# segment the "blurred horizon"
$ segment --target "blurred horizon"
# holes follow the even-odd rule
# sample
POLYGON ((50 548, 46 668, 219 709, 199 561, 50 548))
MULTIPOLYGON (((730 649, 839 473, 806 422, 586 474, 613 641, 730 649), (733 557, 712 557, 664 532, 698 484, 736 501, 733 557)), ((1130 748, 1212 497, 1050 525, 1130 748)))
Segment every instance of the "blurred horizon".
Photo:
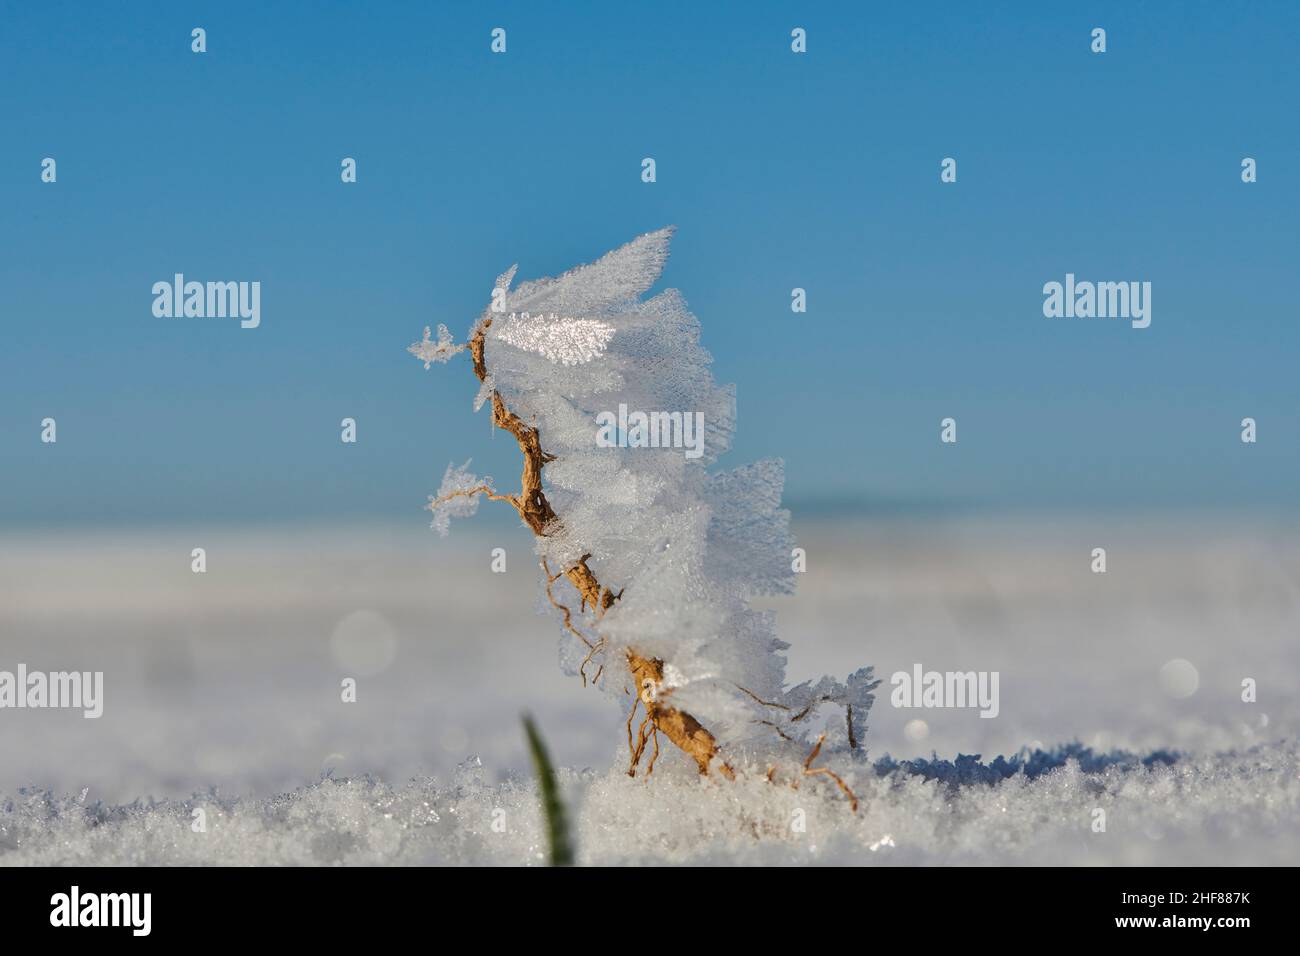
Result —
MULTIPOLYGON (((1286 523, 1300 520, 1300 503, 1223 502, 1208 506, 1138 502, 1093 503, 1064 508, 1038 503, 915 500, 875 501, 842 497, 818 499, 783 500, 782 507, 789 511, 797 538, 800 527, 816 529, 846 521, 915 521, 920 528, 949 521, 982 520, 1022 523, 1029 521, 1140 519, 1166 527, 1194 527, 1197 522, 1218 523, 1238 521, 1247 524, 1277 520, 1286 523)), ((19 514, 1 526, 14 538, 49 534, 52 538, 73 534, 104 535, 178 533, 208 530, 235 534, 286 533, 332 528, 342 530, 412 530, 429 535, 431 545, 444 540, 429 527, 430 513, 417 504, 404 511, 360 512, 332 515, 307 512, 275 515, 250 512, 227 515, 212 512, 204 517, 121 513, 95 517, 19 514)), ((532 533, 509 508, 485 503, 475 517, 454 521, 450 537, 473 530, 503 534, 518 532, 522 543, 532 544, 532 533)))
MULTIPOLYGON (((223 794, 293 790, 331 767, 344 776, 371 772, 394 784, 413 775, 444 775, 475 753, 492 779, 527 771, 518 711, 535 714, 561 767, 608 766, 624 740, 619 698, 585 686, 557 666, 561 625, 541 596, 531 533, 470 520, 442 539, 419 525, 274 528, 43 532, 0 537, 0 669, 104 671, 104 715, 88 721, 78 711, 6 710, 0 723, 0 794, 31 786, 115 801, 219 789, 223 794), (358 678, 357 703, 340 702, 340 677, 358 678), (191 573, 190 548, 206 548, 206 573, 191 573), (493 572, 493 548, 505 548, 506 572, 493 572)), ((794 524, 808 562, 793 595, 761 598, 755 606, 775 611, 791 684, 872 665, 882 680, 864 738, 871 758, 1013 754, 1021 748, 1081 742, 1096 749, 1221 751, 1294 736, 1300 707, 1293 690, 1300 663, 1294 632, 1300 597, 1300 522, 1232 517, 1196 522, 1032 516, 1006 520, 983 515, 946 519, 842 519, 794 524), (1001 672, 1001 711, 995 720, 970 710, 920 710, 891 706, 890 675, 915 667, 1001 672), (1169 690, 1161 669, 1171 661, 1188 661, 1199 685, 1189 697, 1169 690), (1108 573, 1092 573, 1092 548, 1108 549, 1108 573), (1244 677, 1258 681, 1258 704, 1240 699, 1244 677)))

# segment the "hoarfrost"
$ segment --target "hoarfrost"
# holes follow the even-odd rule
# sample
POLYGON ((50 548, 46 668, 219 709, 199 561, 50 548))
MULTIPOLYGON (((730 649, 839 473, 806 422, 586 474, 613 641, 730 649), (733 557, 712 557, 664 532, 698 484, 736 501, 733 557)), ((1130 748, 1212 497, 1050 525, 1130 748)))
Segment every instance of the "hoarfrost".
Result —
POLYGON ((480 494, 493 492, 492 477, 479 478, 468 470, 472 460, 467 460, 460 467, 449 462, 436 496, 430 496, 426 508, 434 514, 430 527, 444 536, 448 535, 451 518, 472 517, 477 512, 480 494))
POLYGON ((438 341, 431 341, 430 326, 424 328, 422 341, 408 346, 408 351, 424 363, 426 369, 430 368, 432 362, 445 363, 456 354, 463 350, 466 346, 454 344, 450 333, 445 325, 439 324, 438 329, 438 341))
POLYGON ((611 326, 596 320, 549 315, 545 316, 524 313, 511 315, 495 334, 500 340, 520 349, 537 353, 553 362, 565 365, 576 365, 588 362, 602 355, 614 331, 611 326))
MULTIPOLYGON (((713 381, 710 355, 700 344, 700 324, 676 289, 641 298, 661 276, 672 232, 670 227, 641 236, 588 265, 512 288, 515 267, 501 275, 472 335, 483 334, 482 385, 475 407, 494 394, 538 436, 545 456, 544 494, 557 516, 537 538, 536 548, 546 567, 561 570, 583 561, 619 599, 602 616, 555 581, 550 596, 572 610, 575 629, 598 637, 595 656, 569 628, 562 629, 564 667, 577 671, 587 659, 600 667, 600 686, 623 705, 629 701, 626 661, 631 653, 664 662, 664 693, 710 730, 728 760, 786 757, 801 763, 821 724, 819 710, 833 708, 842 729, 826 749, 854 750, 861 744, 876 682, 867 667, 842 682, 832 680, 786 688, 784 644, 776 638, 773 615, 749 608, 750 598, 793 591, 789 513, 780 507, 784 466, 774 459, 710 475, 709 470, 730 447, 735 425, 735 388, 713 381), (657 423, 656 441, 638 441, 629 413, 657 423), (702 420, 702 448, 685 430, 702 420), (615 442, 600 428, 618 416, 615 442)), ((435 509, 435 527, 444 532, 450 517, 472 513, 477 495, 447 500, 445 495, 466 492, 476 479, 449 469, 435 509)))

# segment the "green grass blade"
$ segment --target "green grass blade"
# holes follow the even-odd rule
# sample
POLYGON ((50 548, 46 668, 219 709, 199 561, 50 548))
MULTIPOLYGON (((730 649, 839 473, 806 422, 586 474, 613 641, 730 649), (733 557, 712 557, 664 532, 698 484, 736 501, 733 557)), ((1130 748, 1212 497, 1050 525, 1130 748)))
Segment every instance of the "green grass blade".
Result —
POLYGON ((550 850, 550 865, 555 866, 570 866, 574 864, 574 854, 564 805, 560 798, 555 773, 545 746, 531 718, 525 715, 523 719, 531 756, 538 779, 544 815, 546 820, 550 850))

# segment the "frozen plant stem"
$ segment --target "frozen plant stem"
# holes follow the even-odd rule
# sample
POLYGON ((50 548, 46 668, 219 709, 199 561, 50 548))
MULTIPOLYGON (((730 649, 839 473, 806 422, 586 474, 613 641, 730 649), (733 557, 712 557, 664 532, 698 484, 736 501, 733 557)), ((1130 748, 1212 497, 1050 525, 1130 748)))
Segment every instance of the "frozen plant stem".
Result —
POLYGON ((730 445, 735 421, 735 388, 714 382, 695 318, 676 289, 643 298, 663 270, 672 228, 643 234, 594 261, 558 276, 512 285, 515 266, 497 278, 491 300, 462 346, 441 326, 408 349, 428 367, 468 350, 479 389, 474 408, 490 402, 492 427, 512 434, 523 458, 518 493, 502 491, 464 465, 449 464, 436 496, 430 496, 431 527, 445 535, 451 519, 473 515, 481 499, 507 502, 534 534, 548 602, 562 615, 564 665, 627 705, 628 775, 651 775, 661 752, 661 735, 694 761, 700 773, 734 778, 746 766, 789 767, 782 780, 795 788, 806 775, 828 778, 856 802, 844 778, 812 765, 838 744, 816 740, 814 726, 824 706, 842 708, 848 733, 834 735, 856 754, 878 681, 866 666, 839 680, 828 676, 787 687, 784 656, 771 613, 751 606, 751 598, 792 592, 795 581, 788 511, 780 507, 784 465, 775 458, 716 473, 707 470, 730 445), (661 451, 609 452, 610 447, 661 448, 646 438, 646 422, 690 413, 709 425, 693 455, 661 451), (608 408, 644 408, 614 446, 588 431, 608 408))
MULTIPOLYGON (((719 756, 717 741, 693 716, 662 701, 663 661, 644 657, 629 649, 625 663, 638 693, 628 720, 629 747, 632 755, 628 774, 634 777, 647 741, 647 727, 654 744, 654 756, 646 767, 649 775, 658 754, 658 733, 662 733, 695 761, 701 774, 707 776, 711 762, 719 756), (639 744, 632 744, 631 722, 639 704, 644 704, 646 715, 640 727, 639 744)), ((497 494, 485 485, 452 493, 432 504, 453 496, 483 493, 488 499, 508 502, 536 536, 545 536, 557 530, 559 520, 542 490, 542 469, 555 458, 543 451, 537 429, 529 426, 507 407, 497 390, 491 393, 493 424, 513 435, 524 458, 519 495, 497 494)), ((585 684, 585 666, 603 646, 582 634, 573 623, 571 611, 556 600, 550 587, 561 574, 573 585, 581 599, 581 610, 591 609, 597 621, 620 596, 602 584, 587 563, 591 555, 586 555, 554 577, 543 560, 548 598, 563 614, 565 627, 578 637, 591 651, 583 664, 582 676, 585 684)), ((488 381, 484 341, 493 319, 483 319, 468 342, 474 374, 482 384, 488 381)), ((735 778, 733 770, 725 761, 720 761, 720 772, 729 779, 735 778)))

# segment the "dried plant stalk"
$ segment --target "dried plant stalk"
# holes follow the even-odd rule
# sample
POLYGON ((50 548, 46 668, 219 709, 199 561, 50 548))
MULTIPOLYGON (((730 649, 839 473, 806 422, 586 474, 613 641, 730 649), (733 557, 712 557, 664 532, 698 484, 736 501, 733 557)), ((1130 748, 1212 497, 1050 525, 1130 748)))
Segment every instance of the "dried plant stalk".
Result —
MULTIPOLYGON (((735 770, 721 755, 717 739, 689 713, 668 703, 672 690, 664 688, 664 661, 627 649, 625 663, 636 693, 628 718, 629 776, 634 776, 648 745, 654 745, 645 773, 650 776, 659 753, 660 732, 695 762, 701 775, 707 775, 715 760, 723 777, 735 779, 735 770), (644 707, 645 714, 634 739, 632 724, 639 707, 644 707)), ((452 491, 430 503, 432 508, 454 497, 480 495, 510 504, 537 537, 552 535, 562 526, 542 487, 542 468, 556 457, 543 451, 538 429, 527 424, 507 406, 497 390, 491 390, 492 423, 513 435, 524 458, 519 495, 498 493, 486 485, 452 491)), ((591 554, 585 554, 570 566, 554 574, 543 557, 547 599, 563 616, 563 626, 589 649, 578 671, 587 683, 586 668, 607 646, 601 636, 589 637, 574 623, 572 610, 556 598, 552 586, 561 576, 568 580, 580 596, 580 611, 591 611, 597 622, 622 594, 601 583, 589 564, 591 554)), ((484 344, 493 319, 484 317, 467 343, 475 375, 482 384, 489 383, 484 344)), ((833 780, 857 810, 857 797, 840 776, 828 769, 811 767, 825 741, 822 734, 801 767, 801 776, 827 776, 833 780)), ((762 700, 753 692, 737 685, 740 690, 761 704, 789 712, 790 706, 762 700)), ((850 747, 857 749, 851 705, 846 714, 850 747)), ((790 716, 791 721, 799 721, 813 710, 816 700, 790 716)), ((774 721, 760 721, 771 725, 783 739, 790 739, 774 721)), ((768 769, 767 780, 774 781, 775 768, 768 769)), ((603 673, 603 662, 595 679, 603 673)))
MULTIPOLYGON (((664 702, 663 661, 644 657, 629 649, 626 664, 638 696, 628 717, 629 746, 632 761, 628 773, 633 776, 648 741, 654 743, 654 755, 647 767, 647 774, 652 773, 660 732, 693 759, 702 775, 707 775, 712 762, 718 758, 722 775, 733 780, 735 771, 720 757, 717 741, 693 716, 664 702), (641 726, 638 745, 632 742, 631 723, 639 703, 645 706, 646 717, 641 726)), ((488 498, 508 502, 537 537, 555 533, 560 523, 542 488, 542 469, 555 458, 543 450, 538 432, 508 408, 496 389, 491 394, 493 424, 513 435, 524 458, 519 495, 489 493, 485 487, 488 498)), ((555 576, 544 562, 549 601, 563 613, 565 627, 586 645, 590 652, 579 671, 586 683, 585 667, 603 647, 603 641, 588 638, 573 624, 571 611, 555 598, 550 586, 562 575, 572 584, 581 598, 581 611, 590 608, 598 620, 622 595, 601 584, 589 565, 589 553, 555 576)), ((474 375, 484 384, 489 379, 485 355, 486 334, 493 320, 485 317, 468 342, 474 375)))
POLYGON ((829 776, 838 786, 850 801, 851 809, 856 812, 858 805, 857 797, 840 776, 828 768, 813 768, 811 764, 819 754, 826 735, 822 733, 804 763, 802 772, 806 776, 822 775, 829 776))

